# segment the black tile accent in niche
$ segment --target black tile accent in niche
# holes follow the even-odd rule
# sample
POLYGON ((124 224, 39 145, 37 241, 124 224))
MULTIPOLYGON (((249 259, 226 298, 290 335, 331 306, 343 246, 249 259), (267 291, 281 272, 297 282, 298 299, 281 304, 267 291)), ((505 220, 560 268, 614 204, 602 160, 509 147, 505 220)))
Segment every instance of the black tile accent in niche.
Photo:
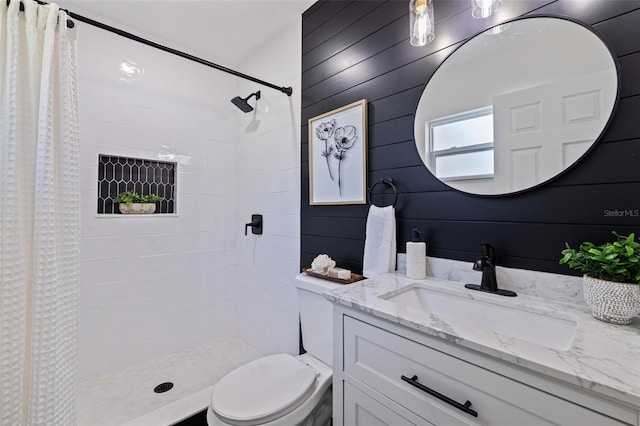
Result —
POLYGON ((176 163, 99 154, 98 163, 98 187, 97 214, 120 214, 117 203, 113 203, 112 198, 123 192, 132 190, 143 195, 155 194, 165 199, 157 203, 156 214, 171 214, 175 212, 175 185, 176 163))

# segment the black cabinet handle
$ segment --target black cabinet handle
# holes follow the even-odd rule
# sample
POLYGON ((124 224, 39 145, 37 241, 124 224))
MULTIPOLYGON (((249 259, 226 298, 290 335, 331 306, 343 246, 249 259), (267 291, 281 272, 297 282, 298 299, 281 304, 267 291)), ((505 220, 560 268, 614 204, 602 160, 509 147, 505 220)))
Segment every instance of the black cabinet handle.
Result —
POLYGON ((474 410, 470 408, 471 402, 467 400, 464 404, 460 404, 460 403, 440 393, 425 386, 417 381, 419 379, 415 374, 413 377, 409 378, 403 375, 401 377, 402 380, 423 391, 449 404, 462 411, 475 417, 478 417, 478 413, 474 410))

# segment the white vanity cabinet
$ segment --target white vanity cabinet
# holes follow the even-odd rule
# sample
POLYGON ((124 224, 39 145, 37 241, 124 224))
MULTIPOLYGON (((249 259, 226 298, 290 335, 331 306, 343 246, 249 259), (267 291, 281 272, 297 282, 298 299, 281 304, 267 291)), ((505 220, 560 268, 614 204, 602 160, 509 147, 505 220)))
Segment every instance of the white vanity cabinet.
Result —
POLYGON ((334 305, 334 426, 415 425, 505 425, 509 426, 542 425, 596 426, 617 425, 638 425, 638 410, 603 399, 583 390, 457 345, 339 305, 334 305))
POLYGON ((334 424, 340 424, 358 426, 414 426, 430 424, 420 417, 387 398, 382 398, 376 399, 375 395, 367 394, 356 385, 352 385, 349 381, 343 381, 344 401, 344 408, 343 423, 338 423, 334 416, 334 424))

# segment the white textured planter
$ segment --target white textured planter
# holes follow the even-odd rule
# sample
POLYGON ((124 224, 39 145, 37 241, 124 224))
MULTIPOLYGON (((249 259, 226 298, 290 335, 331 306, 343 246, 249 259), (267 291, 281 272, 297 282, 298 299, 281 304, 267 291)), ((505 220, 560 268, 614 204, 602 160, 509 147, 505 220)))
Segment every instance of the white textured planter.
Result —
POLYGON ((155 213, 156 207, 156 203, 135 203, 129 204, 123 203, 119 203, 119 209, 122 214, 151 214, 155 213))
POLYGON ((592 314, 595 318, 605 322, 616 324, 625 325, 630 323, 634 316, 640 314, 640 285, 614 282, 594 278, 584 275, 583 280, 584 299, 592 311, 592 314))

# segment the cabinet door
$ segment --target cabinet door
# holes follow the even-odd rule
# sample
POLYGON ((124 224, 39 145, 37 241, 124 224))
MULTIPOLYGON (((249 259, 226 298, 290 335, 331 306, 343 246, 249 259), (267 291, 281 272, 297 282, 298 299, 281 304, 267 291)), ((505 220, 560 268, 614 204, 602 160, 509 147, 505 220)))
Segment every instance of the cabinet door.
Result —
POLYGON ((344 381, 344 401, 344 425, 349 426, 433 426, 432 424, 399 406, 388 401, 387 405, 396 405, 393 409, 385 405, 380 402, 348 382, 344 381))
POLYGON ((361 321, 344 316, 344 370, 345 374, 374 389, 423 418, 438 425, 540 426, 544 425, 589 426, 606 426, 623 425, 618 421, 488 370, 361 321), (474 411, 465 411, 464 403, 470 404, 466 408, 474 411), (427 387, 427 391, 419 387, 427 387))

